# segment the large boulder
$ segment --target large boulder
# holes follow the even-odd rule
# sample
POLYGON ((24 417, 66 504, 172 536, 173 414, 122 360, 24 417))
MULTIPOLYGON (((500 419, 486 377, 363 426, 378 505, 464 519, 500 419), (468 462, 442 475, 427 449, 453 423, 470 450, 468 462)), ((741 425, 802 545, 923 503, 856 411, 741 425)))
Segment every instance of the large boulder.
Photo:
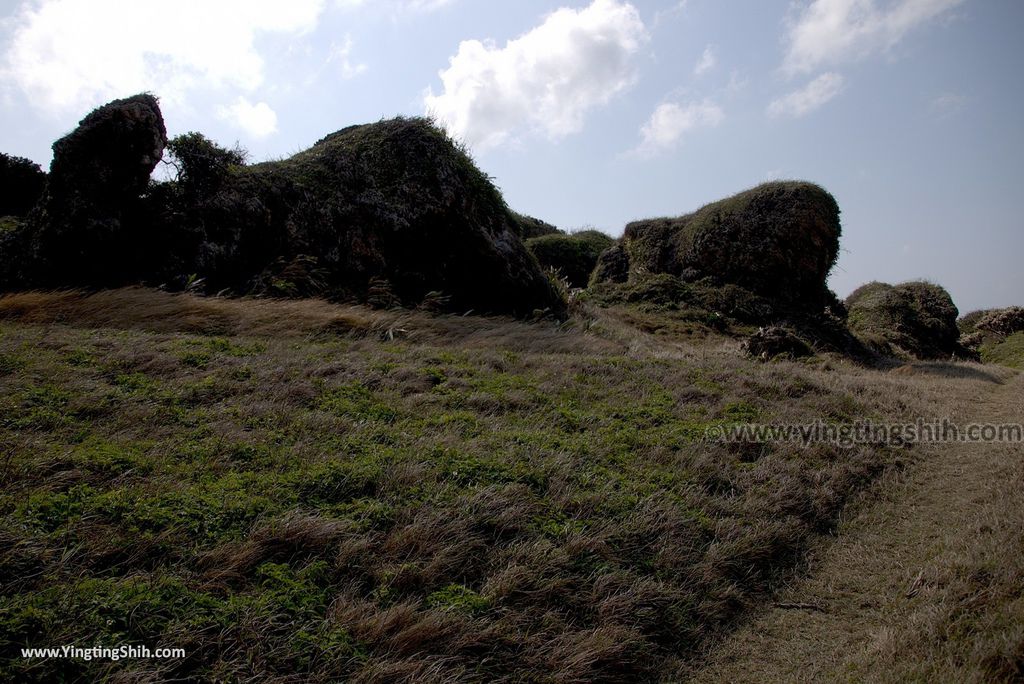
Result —
POLYGON ((877 282, 868 283, 851 293, 845 302, 848 313, 848 326, 860 339, 878 351, 900 353, 919 358, 944 358, 955 354, 966 355, 965 351, 958 342, 960 334, 957 324, 958 310, 948 292, 939 285, 921 281, 916 281, 893 285, 877 282))
POLYGON ((830 194, 817 185, 800 182, 771 182, 708 205, 686 216, 638 221, 626 225, 621 245, 600 260, 599 267, 612 279, 621 279, 621 268, 611 268, 621 261, 621 252, 628 258, 628 278, 667 272, 689 282, 700 281, 738 286, 787 308, 819 310, 833 300, 825 283, 837 257, 841 230, 838 205, 830 194))
POLYGON ((974 326, 977 330, 1005 337, 1024 330, 1024 307, 1009 307, 1005 308, 985 311, 977 320, 974 326))
POLYGON ((147 250, 146 222, 140 215, 141 196, 146 192, 152 171, 160 160, 167 140, 165 126, 156 98, 147 93, 108 103, 87 115, 72 132, 54 143, 52 164, 44 197, 30 220, 37 259, 33 280, 46 284, 100 285, 117 283, 137 270, 139 256, 147 250))

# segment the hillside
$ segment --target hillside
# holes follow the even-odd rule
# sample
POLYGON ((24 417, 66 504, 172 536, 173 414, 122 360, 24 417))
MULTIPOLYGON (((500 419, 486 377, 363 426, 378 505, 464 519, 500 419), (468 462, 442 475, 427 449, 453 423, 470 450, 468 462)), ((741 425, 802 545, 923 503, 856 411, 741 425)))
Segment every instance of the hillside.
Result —
MULTIPOLYGON (((737 342, 710 329, 683 337, 675 320, 643 332, 628 308, 579 304, 565 324, 379 310, 316 301, 237 300, 124 289, 95 293, 10 294, 0 298, 0 437, 7 448, 2 479, 0 646, 4 678, 32 681, 125 674, 136 678, 394 681, 650 681, 673 678, 791 574, 802 555, 835 527, 845 504, 885 472, 899 472, 917 459, 916 449, 882 445, 726 444, 709 438, 708 430, 736 424, 904 420, 931 414, 931 391, 919 378, 861 368, 837 357, 765 364, 740 356, 737 342), (101 662, 17 659, 22 646, 96 642, 170 645, 187 649, 185 660, 101 662)), ((968 379, 937 379, 948 392, 959 392, 968 379)))
POLYGON ((770 181, 680 216, 631 222, 618 240, 593 230, 570 232, 510 210, 497 187, 449 135, 427 118, 399 118, 343 128, 290 157, 254 164, 194 131, 169 140, 156 96, 140 94, 99 107, 55 143, 50 172, 5 155, 0 172, 25 193, 0 222, 0 676, 11 681, 547 682, 568 683, 787 678, 811 673, 880 675, 869 655, 918 646, 901 673, 931 679, 949 670, 965 678, 1012 680, 1024 670, 1019 615, 1021 501, 1005 488, 1020 472, 1000 465, 1020 444, 924 444, 880 435, 850 440, 853 428, 941 420, 1019 420, 1019 375, 1005 366, 1021 365, 1022 309, 960 313, 949 292, 935 282, 868 283, 842 301, 827 286, 842 237, 839 205, 825 188, 803 181, 770 181), (184 657, 124 660, 30 657, 22 649, 65 645, 183 648, 184 657), (761 426, 832 430, 844 439, 725 438, 736 430, 761 426), (890 555, 922 568, 911 590, 929 599, 907 606, 894 591, 903 568, 890 555), (788 610, 827 613, 798 634, 788 610), (150 178, 161 159, 177 169, 171 181, 150 178))

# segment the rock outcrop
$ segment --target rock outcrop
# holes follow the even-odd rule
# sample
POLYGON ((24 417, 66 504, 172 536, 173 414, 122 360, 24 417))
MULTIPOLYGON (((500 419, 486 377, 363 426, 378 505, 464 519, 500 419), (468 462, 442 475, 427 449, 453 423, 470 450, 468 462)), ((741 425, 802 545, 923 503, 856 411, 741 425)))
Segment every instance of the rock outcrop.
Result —
POLYGON ((116 284, 134 276, 150 241, 146 231, 150 229, 141 200, 149 185, 151 173, 161 158, 167 140, 165 126, 156 98, 147 93, 107 103, 85 117, 73 132, 53 143, 54 155, 44 196, 29 220, 34 261, 30 276, 34 283, 46 285, 99 285, 116 284))
POLYGON ((809 345, 794 332, 780 326, 772 326, 765 328, 761 328, 744 342, 743 349, 749 355, 761 360, 770 360, 778 357, 799 358, 813 355, 813 351, 809 345))
POLYGON ((819 310, 834 300, 826 287, 826 279, 838 255, 840 233, 839 210, 833 197, 817 185, 799 182, 771 182, 708 205, 686 216, 639 221, 627 224, 620 246, 614 247, 599 260, 596 280, 623 281, 622 261, 628 262, 627 279, 663 273, 676 276, 687 282, 703 281, 710 284, 734 285, 779 304, 781 309, 819 310))
POLYGON ((947 358, 952 355, 969 356, 959 343, 960 332, 957 326, 958 310, 948 292, 939 285, 921 281, 915 281, 896 285, 874 282, 862 286, 849 295, 845 302, 850 330, 867 345, 882 353, 909 355, 918 358, 947 358))
POLYGON ((496 188, 444 132, 425 119, 401 118, 343 129, 324 138, 309 149, 284 160, 231 168, 212 194, 170 197, 166 233, 177 237, 167 251, 173 256, 172 272, 197 274, 213 288, 286 294, 294 290, 340 298, 366 299, 372 289, 377 300, 385 290, 396 303, 416 306, 428 295, 441 296, 456 310, 528 315, 538 310, 561 311, 563 303, 520 238, 518 224, 496 188))
POLYGON ((532 315, 540 311, 560 315, 566 305, 521 240, 525 221, 536 231, 547 231, 547 225, 511 213, 494 184, 444 132, 424 118, 401 119, 344 128, 288 159, 246 166, 240 150, 223 150, 196 132, 169 142, 181 172, 177 182, 153 183, 149 177, 169 143, 157 101, 152 95, 139 95, 106 104, 85 117, 74 131, 54 144, 54 157, 45 194, 26 222, 13 224, 0 242, 0 287, 70 286, 101 287, 143 282, 154 285, 205 285, 209 290, 289 296, 311 295, 415 305, 425 300, 445 302, 454 310, 532 315))

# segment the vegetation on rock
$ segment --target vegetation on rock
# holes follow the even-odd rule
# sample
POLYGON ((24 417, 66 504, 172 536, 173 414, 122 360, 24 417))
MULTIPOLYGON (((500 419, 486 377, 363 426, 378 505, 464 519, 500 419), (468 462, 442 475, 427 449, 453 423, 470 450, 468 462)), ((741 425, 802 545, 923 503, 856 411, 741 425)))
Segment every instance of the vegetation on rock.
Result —
POLYGON ((845 302, 850 329, 865 343, 881 352, 889 354, 907 354, 917 358, 942 358, 957 354, 964 356, 969 354, 959 343, 959 331, 957 325, 958 310, 948 292, 939 285, 922 281, 915 281, 894 285, 874 281, 862 286, 849 295, 845 302))
MULTIPOLYGON (((622 249, 628 262, 628 278, 665 272, 688 281, 707 280, 717 285, 736 285, 787 308, 818 311, 830 302, 826 279, 838 255, 840 231, 839 210, 834 198, 819 186, 798 182, 774 182, 764 184, 729 198, 713 203, 685 216, 637 221, 627 225, 622 240, 622 249)), ((622 257, 611 251, 598 267, 607 273, 601 277, 614 281, 622 280, 621 267, 613 267, 622 257)))
POLYGON ((1024 370, 1024 307, 1009 307, 1008 308, 974 311, 959 318, 958 325, 961 333, 960 344, 978 354, 981 360, 987 363, 996 363, 1024 370))
POLYGON ((571 287, 578 288, 586 287, 600 255, 615 243, 614 239, 597 230, 587 230, 569 234, 555 233, 527 239, 526 245, 543 267, 555 270, 568 280, 571 287))
POLYGON ((244 151, 223 149, 194 131, 168 142, 158 103, 152 95, 140 95, 106 104, 84 118, 77 129, 56 143, 46 194, 25 228, 0 242, 0 261, 21 266, 2 268, 0 287, 53 286, 99 287, 140 282, 241 293, 368 299, 371 290, 387 289, 397 304, 416 305, 429 296, 453 309, 531 316, 540 313, 563 315, 565 305, 519 237, 525 223, 535 232, 545 230, 541 222, 512 214, 492 182, 452 140, 429 120, 401 118, 342 129, 289 159, 245 166, 244 151), (150 184, 150 174, 167 144, 179 177, 170 183, 150 184))
POLYGON ((28 159, 0 153, 0 213, 0 217, 23 217, 35 206, 42 194, 46 181, 46 175, 36 163, 28 159))

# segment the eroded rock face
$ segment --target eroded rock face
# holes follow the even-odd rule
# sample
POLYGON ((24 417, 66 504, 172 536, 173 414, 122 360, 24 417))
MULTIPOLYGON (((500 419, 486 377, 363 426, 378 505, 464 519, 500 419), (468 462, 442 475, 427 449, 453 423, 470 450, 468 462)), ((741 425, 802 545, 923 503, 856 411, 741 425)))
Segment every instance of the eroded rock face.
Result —
MULTIPOLYGON (((628 260, 629 276, 666 273, 691 281, 706 280, 713 283, 735 285, 775 302, 798 308, 820 309, 831 300, 826 284, 827 277, 837 258, 841 231, 838 206, 830 194, 818 186, 800 182, 772 182, 708 205, 691 214, 675 218, 664 218, 633 222, 626 227, 622 240, 622 249, 628 260)), ((613 265, 622 258, 613 252, 600 263, 613 265)), ((622 278, 620 267, 605 270, 608 278, 622 278)))
POLYGON ((36 253, 39 261, 34 278, 44 284, 106 285, 119 282, 136 270, 139 250, 146 250, 145 219, 141 215, 140 198, 146 191, 152 171, 161 158, 167 140, 165 126, 156 98, 148 93, 110 102, 87 115, 73 132, 53 143, 54 154, 45 194, 30 221, 33 225, 36 253))

